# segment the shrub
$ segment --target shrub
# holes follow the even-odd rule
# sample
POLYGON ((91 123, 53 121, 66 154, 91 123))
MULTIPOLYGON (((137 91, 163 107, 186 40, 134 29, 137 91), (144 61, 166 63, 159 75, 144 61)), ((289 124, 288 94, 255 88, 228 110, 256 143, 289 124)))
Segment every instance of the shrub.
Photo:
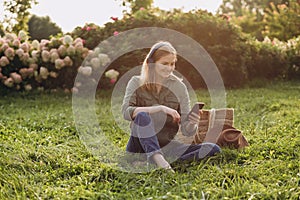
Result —
MULTIPOLYGON (((227 86, 237 86, 242 84, 247 81, 247 71, 245 71, 244 60, 249 51, 245 43, 246 40, 239 28, 230 23, 223 18, 215 16, 205 11, 198 10, 185 13, 180 10, 175 10, 168 12, 156 9, 150 10, 141 9, 133 14, 127 14, 121 20, 115 19, 115 21, 107 23, 102 29, 97 29, 97 34, 92 34, 79 27, 74 30, 72 34, 94 42, 90 47, 95 47, 95 45, 119 32, 141 27, 162 27, 172 29, 178 31, 191 37, 204 47, 212 57, 219 69, 227 86), (233 71, 236 75, 235 78, 232 78, 233 71)), ((139 55, 144 55, 145 51, 136 51, 131 54, 125 56, 112 63, 113 68, 123 66, 123 70, 128 70, 132 66, 136 66, 141 64, 143 58, 139 55), (128 58, 125 62, 125 57, 128 58)), ((197 87, 201 87, 205 86, 203 82, 199 80, 199 75, 189 72, 195 70, 191 65, 182 58, 179 58, 177 70, 185 76, 186 76, 193 86, 197 87)), ((122 76, 126 71, 119 70, 122 76)))
MULTIPOLYGON (((92 54, 97 57, 96 52, 94 52, 85 47, 81 38, 74 39, 68 35, 55 38, 54 36, 51 40, 29 41, 27 35, 21 31, 18 36, 6 33, 4 37, 0 37, 0 91, 13 91, 40 89, 57 89, 61 88, 67 90, 76 90, 79 88, 74 88, 74 80, 79 69, 80 73, 85 73, 89 68, 85 66, 81 66, 84 60, 87 56, 92 54)), ((92 63, 91 73, 94 73, 96 68, 102 67, 100 59, 99 62, 99 66, 97 62, 92 63)), ((87 74, 85 78, 89 79, 91 74, 87 74)), ((116 75, 112 77, 116 80, 116 75)))
POLYGON ((271 40, 266 36, 265 39, 261 42, 257 40, 249 39, 247 43, 251 50, 250 58, 251 58, 247 64, 247 69, 250 80, 261 78, 270 79, 281 78, 285 78, 287 71, 288 62, 286 54, 286 43, 280 41, 276 39, 271 40))
POLYGON ((289 79, 295 79, 300 80, 300 36, 299 36, 292 39, 288 40, 286 45, 287 45, 286 51, 289 64, 288 65, 288 70, 287 75, 289 79))

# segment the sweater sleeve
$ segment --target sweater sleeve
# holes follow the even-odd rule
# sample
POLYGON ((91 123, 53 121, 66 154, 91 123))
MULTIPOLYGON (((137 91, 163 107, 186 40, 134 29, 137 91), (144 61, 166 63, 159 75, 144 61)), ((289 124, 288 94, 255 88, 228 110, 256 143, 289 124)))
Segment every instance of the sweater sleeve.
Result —
POLYGON ((124 98, 123 97, 122 110, 123 118, 126 120, 132 121, 133 120, 132 116, 135 109, 137 108, 136 103, 136 90, 138 89, 139 85, 139 77, 135 76, 131 78, 127 85, 124 98))
POLYGON ((190 109, 190 100, 188 91, 186 86, 184 85, 181 98, 180 98, 181 116, 181 132, 186 136, 191 136, 195 134, 198 128, 198 126, 194 126, 196 127, 192 130, 187 130, 187 128, 186 128, 189 122, 188 123, 187 114, 189 113, 190 109))

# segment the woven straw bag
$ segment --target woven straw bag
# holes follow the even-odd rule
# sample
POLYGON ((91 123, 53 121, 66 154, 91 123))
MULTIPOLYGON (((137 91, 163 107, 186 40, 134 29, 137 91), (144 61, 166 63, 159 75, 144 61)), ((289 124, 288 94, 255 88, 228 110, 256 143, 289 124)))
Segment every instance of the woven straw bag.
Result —
POLYGON ((190 144, 194 143, 198 144, 203 142, 209 129, 210 129, 215 126, 221 125, 223 124, 224 125, 233 126, 234 120, 234 109, 232 108, 226 108, 222 109, 216 109, 204 110, 204 109, 199 112, 200 117, 200 121, 198 125, 198 130, 196 134, 192 136, 185 136, 179 131, 176 137, 177 140, 183 143, 190 144))
MULTIPOLYGON (((225 109, 220 109, 202 110, 202 112, 200 112, 200 121, 198 127, 198 132, 194 135, 194 139, 193 142, 197 144, 201 143, 205 140, 207 132, 214 127, 223 126, 233 126, 234 122, 234 109, 232 108, 223 108, 225 109)), ((218 137, 216 136, 210 136, 213 137, 218 137)))

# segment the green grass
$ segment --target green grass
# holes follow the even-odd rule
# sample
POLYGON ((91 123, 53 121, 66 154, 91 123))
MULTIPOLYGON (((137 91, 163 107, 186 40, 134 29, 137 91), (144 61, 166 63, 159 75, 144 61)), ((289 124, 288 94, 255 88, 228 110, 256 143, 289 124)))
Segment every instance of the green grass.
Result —
MULTIPOLYGON (((177 164, 173 164, 176 173, 172 174, 157 170, 147 173, 136 174, 119 171, 100 161, 87 150, 79 138, 74 122, 72 110, 72 96, 63 94, 14 94, 0 98, 0 199, 300 199, 300 114, 300 83, 282 82, 273 85, 267 85, 262 88, 248 88, 227 90, 227 106, 235 108, 235 127, 241 130, 250 142, 250 146, 242 151, 224 149, 222 154, 199 162, 177 164)), ((125 148, 128 134, 121 130, 108 114, 110 109, 110 101, 108 92, 100 92, 97 99, 98 113, 101 119, 101 125, 114 144, 120 148, 125 148)), ((205 91, 197 91, 199 99, 205 102, 209 102, 209 94, 205 91)))

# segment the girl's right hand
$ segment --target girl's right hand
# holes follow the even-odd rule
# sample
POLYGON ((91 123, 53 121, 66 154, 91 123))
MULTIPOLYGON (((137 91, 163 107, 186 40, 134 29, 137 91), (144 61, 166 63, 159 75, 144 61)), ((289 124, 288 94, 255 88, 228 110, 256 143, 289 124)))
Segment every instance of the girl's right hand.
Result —
POLYGON ((172 117, 174 121, 174 122, 179 123, 180 119, 180 114, 176 111, 178 110, 173 109, 163 105, 161 105, 162 107, 162 111, 167 114, 171 116, 172 116, 172 117))

